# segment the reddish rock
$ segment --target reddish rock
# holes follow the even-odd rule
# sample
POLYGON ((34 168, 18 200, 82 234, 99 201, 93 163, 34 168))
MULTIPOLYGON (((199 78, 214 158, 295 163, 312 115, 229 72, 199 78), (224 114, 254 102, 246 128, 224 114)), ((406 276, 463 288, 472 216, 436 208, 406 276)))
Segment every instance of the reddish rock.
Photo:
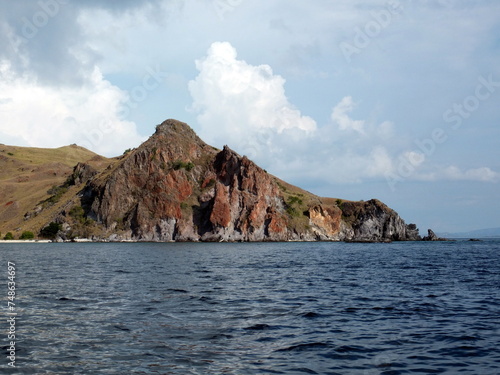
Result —
POLYGON ((365 239, 384 240, 408 240, 409 229, 397 214, 379 201, 359 202, 346 202, 340 207, 331 199, 320 198, 281 181, 269 174, 246 157, 242 157, 226 146, 220 151, 204 143, 188 125, 175 120, 167 120, 156 128, 156 133, 140 146, 100 173, 82 165, 78 167, 73 175, 76 181, 85 185, 81 193, 81 204, 87 216, 94 219, 103 229, 104 236, 137 240, 160 241, 178 240, 185 241, 226 241, 347 240, 365 239), (122 231, 117 234, 118 226, 122 231))
POLYGON ((210 216, 210 222, 215 226, 228 227, 231 221, 231 209, 228 194, 223 184, 218 183, 215 190, 215 194, 213 207, 210 216))
POLYGON ((340 228, 342 213, 341 209, 337 207, 325 207, 321 205, 317 205, 309 209, 309 216, 311 224, 317 228, 323 231, 326 236, 331 237, 335 237, 340 232, 340 228))

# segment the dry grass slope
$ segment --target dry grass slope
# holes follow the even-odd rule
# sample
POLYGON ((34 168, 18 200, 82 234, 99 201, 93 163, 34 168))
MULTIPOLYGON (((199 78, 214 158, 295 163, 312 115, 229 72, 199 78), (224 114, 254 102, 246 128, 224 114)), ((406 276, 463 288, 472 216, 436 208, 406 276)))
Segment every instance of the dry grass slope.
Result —
POLYGON ((62 185, 72 172, 73 168, 77 163, 91 160, 92 164, 99 169, 110 164, 114 160, 102 157, 82 147, 74 145, 51 149, 10 146, 0 144, 0 231, 3 237, 9 230, 17 239, 23 231, 32 231, 37 234, 44 218, 33 219, 28 221, 24 221, 24 214, 34 209, 38 204, 52 196, 48 192, 52 187, 62 185))

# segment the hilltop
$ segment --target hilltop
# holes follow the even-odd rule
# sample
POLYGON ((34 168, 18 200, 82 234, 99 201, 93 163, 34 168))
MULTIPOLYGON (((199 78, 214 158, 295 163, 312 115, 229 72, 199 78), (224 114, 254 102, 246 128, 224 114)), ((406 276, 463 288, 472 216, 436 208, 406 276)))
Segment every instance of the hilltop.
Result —
POLYGON ((37 231, 39 225, 44 223, 26 222, 24 218, 24 214, 52 196, 53 189, 59 187, 72 174, 74 166, 78 163, 87 161, 96 165, 106 161, 107 159, 79 146, 73 145, 51 149, 11 146, 0 144, 0 231, 4 234, 8 231, 17 232, 15 228, 20 228, 37 231))
POLYGON ((8 229, 18 235, 25 230, 32 230, 35 234, 52 223, 58 238, 88 237, 97 240, 174 241, 279 241, 296 240, 371 241, 419 240, 418 230, 414 224, 407 225, 395 211, 376 199, 358 202, 334 198, 320 197, 287 183, 263 170, 245 156, 241 156, 227 146, 220 150, 203 142, 188 125, 176 120, 168 120, 157 126, 155 133, 139 147, 117 158, 107 159, 76 146, 52 150, 0 147, 4 149, 2 163, 13 164, 0 178, 0 187, 2 193, 0 201, 0 229, 4 234, 8 229), (36 189, 28 189, 28 185, 38 180, 36 189))

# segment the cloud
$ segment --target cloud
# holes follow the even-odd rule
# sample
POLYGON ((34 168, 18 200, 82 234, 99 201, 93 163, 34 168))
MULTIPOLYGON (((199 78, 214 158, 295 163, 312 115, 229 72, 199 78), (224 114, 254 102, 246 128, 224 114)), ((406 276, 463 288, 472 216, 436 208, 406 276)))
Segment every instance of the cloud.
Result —
POLYGON ((500 177, 500 173, 496 172, 492 170, 488 167, 483 167, 474 169, 470 169, 463 171, 459 168, 455 166, 449 166, 443 170, 442 174, 442 178, 453 180, 473 181, 486 182, 495 182, 499 181, 500 177))
POLYGON ((17 1, 4 8, 0 17, 1 30, 5 36, 0 42, 0 59, 6 59, 12 63, 11 68, 14 73, 20 75, 31 75, 44 85, 82 85, 88 71, 92 72, 95 62, 99 59, 99 55, 90 49, 81 39, 82 29, 77 20, 79 10, 69 2, 60 0, 34 1, 17 1))
POLYGON ((369 157, 370 162, 367 162, 366 175, 373 177, 379 177, 385 175, 389 171, 393 170, 393 161, 386 148, 382 146, 376 146, 371 150, 369 157))
POLYGON ((196 61, 196 66, 199 72, 198 76, 193 80, 189 82, 189 90, 193 99, 192 109, 199 114, 197 118, 202 130, 201 134, 208 140, 226 142, 239 147, 247 134, 266 129, 278 133, 290 130, 298 130, 307 134, 314 131, 317 127, 316 123, 312 118, 305 116, 291 104, 286 96, 284 87, 285 81, 281 76, 275 75, 269 65, 253 66, 242 60, 238 60, 236 49, 226 42, 216 42, 211 45, 205 58, 196 61))
POLYGON ((364 135, 364 126, 365 122, 360 120, 354 120, 349 117, 348 113, 352 112, 355 107, 355 104, 351 96, 346 96, 333 108, 331 116, 331 120, 338 125, 340 130, 352 130, 364 135))
POLYGON ((285 81, 280 75, 275 75, 269 65, 256 66, 238 59, 236 49, 228 42, 218 42, 212 44, 204 58, 195 62, 199 75, 189 83, 189 90, 193 99, 192 108, 198 115, 197 120, 202 129, 202 138, 218 145, 227 144, 285 179, 307 179, 332 183, 358 183, 369 180, 386 180, 386 176, 401 173, 401 163, 411 168, 405 174, 403 180, 434 180, 438 179, 455 180, 496 181, 499 175, 488 168, 471 169, 464 171, 452 166, 443 169, 429 163, 423 153, 409 149, 412 143, 396 132, 393 122, 386 120, 382 121, 357 119, 351 117, 357 106, 352 96, 346 96, 333 106, 329 123, 319 127, 313 119, 304 115, 288 101, 285 91, 285 81))
MULTIPOLYGON (((103 76, 99 67, 104 51, 98 51, 88 43, 82 11, 92 9, 115 14, 117 18, 124 15, 129 11, 140 12, 151 12, 159 7, 160 1, 109 1, 104 3, 93 0, 82 3, 65 0, 24 1, 19 0, 4 8, 0 15, 0 31, 4 36, 0 41, 0 141, 22 146, 55 147, 75 143, 107 156, 115 156, 122 153, 124 149, 138 145, 144 138, 138 133, 135 123, 125 119, 130 108, 130 96, 139 91, 129 93, 112 84, 103 76)), ((148 82, 151 87, 151 78, 148 82)))
MULTIPOLYGON (((98 22, 98 14, 105 13, 110 15, 114 24, 123 18, 147 15, 148 20, 159 23, 167 6, 163 7, 164 0, 114 0, 106 1, 90 0, 82 2, 71 0, 44 0, 40 1, 18 0, 6 6, 0 6, 0 32, 4 37, 0 38, 0 59, 6 59, 12 63, 12 70, 19 75, 31 74, 43 85, 82 85, 95 66, 106 58, 107 51, 97 49, 88 42, 88 29, 92 29, 94 22, 98 22), (93 17, 84 17, 88 13, 92 13, 93 17)), ((169 6, 179 3, 180 0, 168 1, 169 6)), ((112 40, 117 31, 106 38, 112 40)))
POLYGON ((445 166, 441 165, 435 165, 431 163, 425 163, 425 155, 417 152, 406 152, 401 155, 395 168, 387 174, 389 184, 394 183, 394 187, 399 182, 414 180, 419 181, 433 182, 440 181, 468 181, 488 183, 496 183, 500 181, 500 174, 488 167, 483 167, 467 169, 463 169, 454 165, 445 166))
POLYGON ((41 85, 35 80, 25 77, 19 77, 10 69, 10 65, 4 61, 0 66, 0 137, 2 141, 22 146, 43 147, 58 147, 74 143, 108 156, 115 156, 122 153, 125 148, 138 145, 145 138, 138 134, 134 123, 120 118, 124 104, 128 99, 127 94, 104 79, 97 67, 85 80, 85 84, 78 87, 65 86, 59 87, 41 85))
POLYGON ((304 115, 290 103, 286 96, 283 77, 274 74, 270 66, 266 65, 255 66, 237 58, 237 51, 228 42, 212 44, 205 58, 197 61, 198 76, 188 84, 193 100, 192 108, 198 115, 198 122, 202 129, 201 136, 210 143, 227 144, 284 178, 291 177, 318 179, 334 182, 358 182, 372 178, 379 178, 393 168, 393 161, 384 143, 390 142, 393 132, 393 124, 386 120, 380 124, 369 124, 363 120, 352 120, 349 115, 355 108, 353 97, 347 96, 332 108, 331 123, 318 127, 314 119, 304 115))
MULTIPOLYGON (((336 182, 358 182, 382 178, 384 173, 396 172, 400 158, 410 161, 416 171, 405 180, 442 179, 495 181, 495 172, 490 169, 463 169, 460 147, 423 158, 414 146, 414 137, 422 137, 437 126, 443 126, 440 115, 457 98, 467 97, 476 84, 476 70, 499 77, 491 46, 495 44, 493 29, 498 25, 497 4, 469 5, 444 1, 407 2, 400 18, 409 22, 393 22, 369 43, 350 65, 346 62, 339 45, 356 37, 356 28, 362 28, 387 6, 386 0, 339 0, 334 3, 234 2, 221 20, 212 2, 173 0, 90 0, 83 2, 72 0, 19 0, 0 7, 0 60, 9 68, 3 71, 0 96, 1 142, 43 145, 83 143, 101 153, 112 147, 115 153, 138 143, 141 138, 131 118, 137 119, 145 134, 155 122, 172 116, 191 123, 205 140, 217 146, 227 144, 284 178, 295 173, 302 181, 315 178, 336 182), (152 58, 168 70, 169 80, 127 117, 122 109, 152 58), (29 26, 43 9, 42 4, 59 4, 48 13, 46 25, 29 26), (447 160, 453 160, 459 170, 447 169, 447 160), (457 36, 463 42, 460 49, 452 47, 457 36), (212 43, 222 37, 232 43, 212 43), (184 110, 191 99, 190 114, 184 110), (428 93, 439 91, 430 101, 428 93), (305 15, 314 23, 303 23, 305 15), (264 61, 263 66, 250 61, 264 61), (58 133, 57 139, 48 135, 58 133)), ((456 135, 457 142, 467 136, 462 132, 456 135)), ((480 115, 489 108, 485 105, 474 116, 480 115)), ((491 123, 494 129, 494 108, 491 123)))

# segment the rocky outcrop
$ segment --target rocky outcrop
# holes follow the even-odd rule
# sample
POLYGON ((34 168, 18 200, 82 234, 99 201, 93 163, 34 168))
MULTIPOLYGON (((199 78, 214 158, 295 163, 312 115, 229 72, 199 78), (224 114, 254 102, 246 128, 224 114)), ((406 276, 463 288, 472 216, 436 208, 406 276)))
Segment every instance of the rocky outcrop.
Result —
POLYGON ((85 183, 95 176, 99 172, 94 167, 87 163, 79 163, 74 167, 73 172, 67 181, 67 185, 77 185, 85 183))
POLYGON ((373 199, 366 202, 346 202, 342 203, 342 211, 344 222, 350 226, 351 231, 350 236, 345 237, 348 240, 365 241, 381 241, 379 240, 400 241, 409 240, 411 241, 420 240, 418 230, 414 224, 407 225, 398 214, 377 199, 373 199))
POLYGON ((279 193, 279 189, 273 177, 245 157, 241 157, 225 145, 223 150, 217 154, 213 163, 213 167, 207 174, 215 176, 215 183, 213 188, 199 199, 200 207, 206 207, 206 212, 198 217, 197 221, 204 229, 200 234, 202 240, 260 241, 265 240, 279 241, 288 239, 284 214, 284 205, 279 193), (203 220, 203 216, 208 217, 208 221, 203 220))
MULTIPOLYGON (((397 213, 378 200, 363 202, 342 201, 319 197, 288 184, 269 174, 246 157, 241 156, 226 146, 220 151, 203 142, 187 124, 174 120, 167 120, 156 128, 155 134, 138 148, 131 151, 116 163, 99 172, 89 166, 82 164, 76 167, 72 176, 75 184, 82 184, 79 197, 85 221, 91 220, 97 228, 94 238, 117 240, 162 241, 284 241, 293 240, 316 241, 399 241, 420 239, 415 224, 406 225, 397 213)), ((69 212, 77 212, 68 208, 62 215, 67 218, 69 229, 74 221, 69 212)))
POLYGON ((436 235, 431 229, 428 229, 428 235, 422 238, 423 241, 449 241, 449 239, 445 238, 441 238, 436 235))

